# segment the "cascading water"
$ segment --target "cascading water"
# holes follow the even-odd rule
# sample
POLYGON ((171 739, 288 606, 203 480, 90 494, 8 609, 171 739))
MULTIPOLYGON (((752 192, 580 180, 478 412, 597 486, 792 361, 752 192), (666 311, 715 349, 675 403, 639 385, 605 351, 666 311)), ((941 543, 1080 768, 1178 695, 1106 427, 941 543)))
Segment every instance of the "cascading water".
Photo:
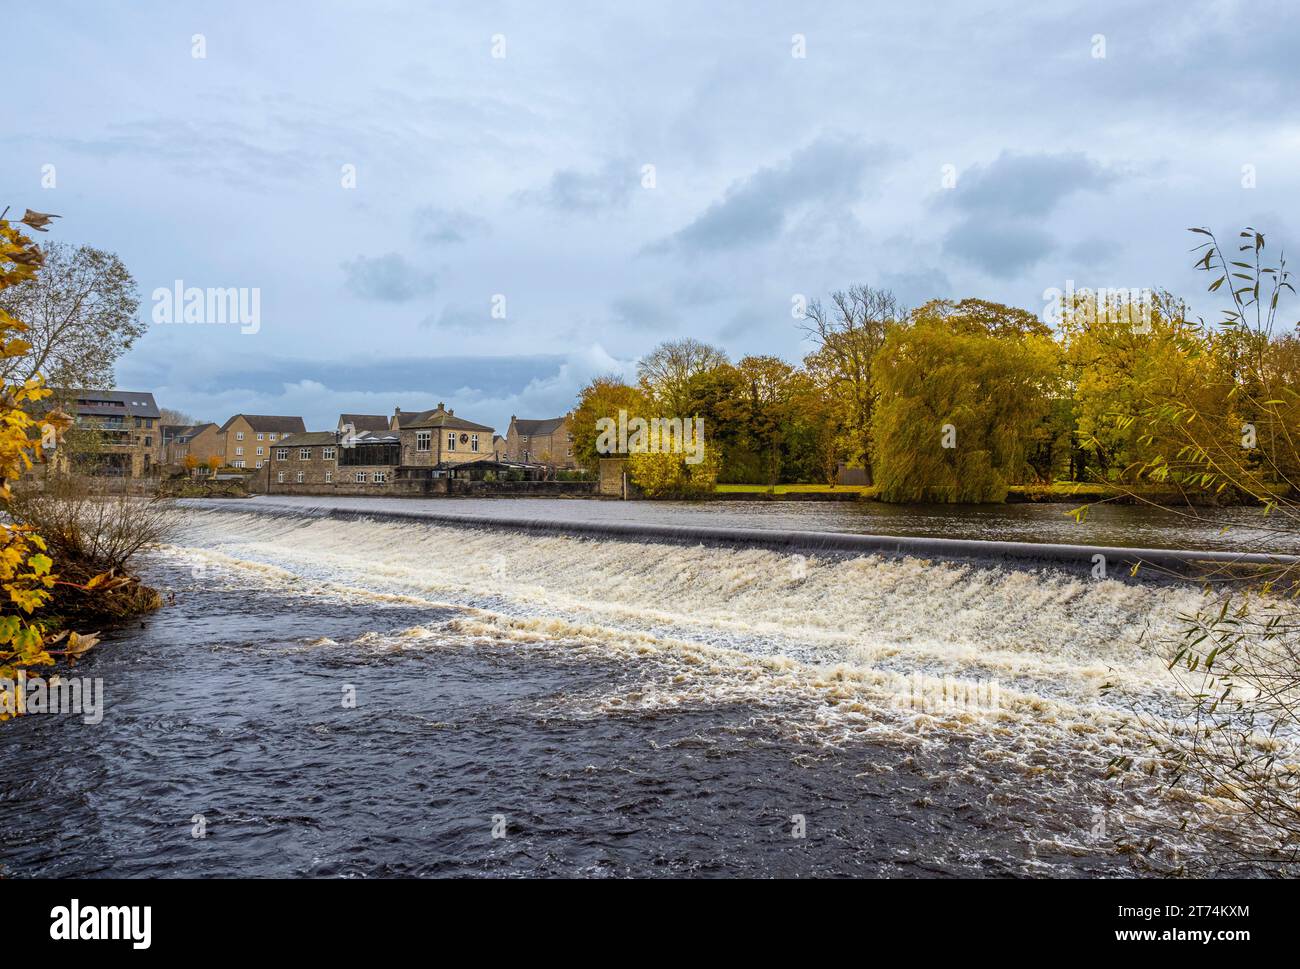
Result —
POLYGON ((1239 817, 1201 801, 1174 798, 1139 773, 1121 784, 1103 779, 1106 761, 1141 748, 1140 718, 1180 715, 1165 650, 1203 594, 1187 585, 1098 581, 1068 571, 904 558, 662 544, 405 521, 266 515, 237 506, 185 511, 182 531, 150 560, 150 578, 173 589, 174 602, 144 627, 95 652, 87 667, 106 680, 105 730, 64 721, 10 725, 14 754, 35 772, 25 789, 6 795, 9 820, 0 825, 0 859, 6 874, 189 874, 690 873, 1107 873, 1212 870, 1239 817), (57 803, 61 783, 72 796, 57 846, 33 834, 48 818, 12 810, 57 803), (1178 830, 1187 811, 1199 810, 1197 825, 1178 830), (212 838, 192 836, 199 817, 212 838))

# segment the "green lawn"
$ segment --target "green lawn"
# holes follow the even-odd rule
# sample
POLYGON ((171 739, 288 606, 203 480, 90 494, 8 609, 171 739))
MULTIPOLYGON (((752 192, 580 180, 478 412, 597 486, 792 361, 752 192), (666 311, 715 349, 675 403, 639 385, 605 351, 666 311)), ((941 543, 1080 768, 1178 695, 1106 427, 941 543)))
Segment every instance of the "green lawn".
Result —
POLYGON ((859 485, 837 485, 833 487, 823 484, 788 484, 776 485, 774 490, 763 484, 718 484, 715 491, 719 493, 769 493, 773 491, 777 494, 810 493, 842 493, 857 494, 867 497, 874 495, 877 489, 873 486, 859 485))

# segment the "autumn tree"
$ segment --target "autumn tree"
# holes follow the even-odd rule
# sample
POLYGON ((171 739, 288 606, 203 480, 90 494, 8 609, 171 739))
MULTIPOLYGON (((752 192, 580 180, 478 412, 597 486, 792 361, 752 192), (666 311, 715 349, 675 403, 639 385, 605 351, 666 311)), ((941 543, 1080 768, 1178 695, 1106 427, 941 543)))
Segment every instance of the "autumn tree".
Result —
POLYGON ((645 416, 646 402, 643 393, 637 388, 628 386, 617 376, 607 375, 594 378, 579 394, 577 404, 570 416, 569 424, 574 437, 573 446, 574 459, 580 466, 590 469, 597 468, 599 458, 613 456, 597 452, 597 441, 599 434, 597 422, 603 419, 618 420, 620 409, 632 416, 645 416))
POLYGON ((1025 478, 1032 432, 1048 414, 1060 374, 1058 348, 1047 327, 1027 311, 969 299, 960 303, 934 300, 920 308, 907 323, 892 325, 874 363, 873 376, 879 395, 873 421, 881 499, 888 501, 990 502, 1004 500, 1009 485, 1025 478))
POLYGON ((869 482, 873 480, 875 409, 878 396, 872 365, 885 340, 890 327, 906 318, 907 313, 890 291, 859 285, 832 294, 828 306, 815 299, 807 307, 802 327, 817 347, 803 362, 807 371, 829 393, 831 406, 827 413, 842 441, 842 449, 849 462, 863 466, 869 482))
MULTIPOLYGON (((1208 291, 1223 293, 1226 305, 1218 325, 1199 320, 1179 327, 1180 346, 1188 365, 1202 368, 1191 380, 1151 380, 1138 395, 1135 420, 1150 451, 1141 470, 1150 480, 1188 482, 1215 494, 1228 491, 1256 500, 1262 511, 1241 540, 1242 551, 1257 551, 1261 532, 1289 545, 1300 536, 1300 503, 1296 497, 1300 412, 1295 325, 1276 332, 1282 299, 1295 293, 1284 256, 1268 258, 1264 235, 1250 226, 1238 233, 1235 247, 1222 243, 1208 228, 1191 229, 1201 240, 1196 267, 1212 276, 1208 291), (1202 380, 1209 372, 1220 390, 1207 394, 1202 380)), ((1300 836, 1300 772, 1296 771, 1294 739, 1300 729, 1300 612, 1296 597, 1300 569, 1284 558, 1274 564, 1210 575, 1203 607, 1181 618, 1183 634, 1155 644, 1183 692, 1189 715, 1177 721, 1152 717, 1142 722, 1158 755, 1153 759, 1170 785, 1236 803, 1241 817, 1266 824, 1277 836, 1277 846, 1262 853, 1266 861, 1295 864, 1300 836)), ((1132 764, 1132 757, 1112 762, 1119 773, 1132 764)))
MULTIPOLYGON (((94 645, 94 637, 79 637, 74 633, 51 637, 36 614, 50 603, 57 580, 45 542, 31 527, 0 520, 0 589, 3 593, 3 604, 0 608, 0 678, 12 680, 22 671, 54 664, 51 645, 66 638, 62 652, 76 654, 94 645)), ((40 401, 50 395, 38 374, 30 374, 18 382, 6 380, 0 393, 0 503, 9 517, 10 484, 43 458, 46 448, 54 447, 71 420, 57 409, 46 410, 39 420, 35 415, 40 401)), ((0 369, 9 369, 14 361, 26 357, 32 349, 25 337, 27 327, 8 310, 2 296, 11 289, 31 283, 41 268, 44 254, 17 226, 22 225, 43 232, 52 217, 28 210, 15 225, 0 215, 0 369)), ((23 711, 6 705, 0 708, 0 721, 23 711)))
POLYGON ((0 309, 25 322, 27 351, 0 361, 0 379, 19 384, 41 373, 49 386, 57 388, 113 387, 113 364, 148 328, 136 315, 139 306, 134 279, 118 257, 112 253, 90 247, 54 243, 43 247, 42 271, 0 293, 0 309))
POLYGON ((640 390, 664 417, 689 417, 692 381, 701 374, 727 362, 727 355, 721 350, 691 337, 662 343, 637 362, 637 377, 640 390))

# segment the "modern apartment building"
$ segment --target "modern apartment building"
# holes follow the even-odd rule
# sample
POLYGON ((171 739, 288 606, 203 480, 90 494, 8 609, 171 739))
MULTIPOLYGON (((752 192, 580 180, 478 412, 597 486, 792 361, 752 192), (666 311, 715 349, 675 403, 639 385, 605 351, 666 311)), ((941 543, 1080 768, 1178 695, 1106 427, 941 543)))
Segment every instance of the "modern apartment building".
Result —
POLYGON ((50 406, 60 406, 73 417, 74 422, 50 463, 56 470, 129 477, 148 476, 157 462, 161 415, 152 393, 136 391, 55 389, 52 397, 40 403, 50 406))

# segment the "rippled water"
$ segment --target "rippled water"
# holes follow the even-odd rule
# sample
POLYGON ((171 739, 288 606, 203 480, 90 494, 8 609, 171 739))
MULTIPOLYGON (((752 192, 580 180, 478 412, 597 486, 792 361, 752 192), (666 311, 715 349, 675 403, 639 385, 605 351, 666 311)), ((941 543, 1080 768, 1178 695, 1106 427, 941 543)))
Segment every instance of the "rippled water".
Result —
POLYGON ((434 512, 438 514, 600 522, 641 522, 665 525, 695 525, 816 531, 1151 548, 1214 549, 1300 553, 1300 532, 1274 529, 1260 508, 1196 508, 1166 509, 1143 505, 1093 504, 1081 522, 1070 515, 1077 503, 1038 503, 975 505, 896 505, 874 502, 735 500, 690 502, 536 498, 505 499, 443 498, 428 499, 271 495, 249 499, 253 505, 284 509, 337 508, 369 511, 434 512))
POLYGON ((197 875, 1114 874, 1214 870, 1235 818, 1213 814, 1180 833, 1180 817, 1192 810, 1135 776, 1122 787, 1102 779, 1106 761, 1136 744, 1134 710, 1176 710, 1157 643, 1200 598, 1193 589, 1089 581, 1058 573, 872 557, 805 558, 767 551, 647 545, 398 522, 269 517, 232 504, 229 511, 190 511, 175 542, 148 558, 148 578, 174 592, 166 609, 96 650, 77 672, 104 678, 108 711, 99 726, 71 717, 28 717, 0 728, 9 785, 0 796, 0 875, 197 875), (928 709, 908 700, 904 678, 919 673, 929 682, 998 680, 997 709, 928 709), (208 837, 191 836, 199 815, 208 837))

